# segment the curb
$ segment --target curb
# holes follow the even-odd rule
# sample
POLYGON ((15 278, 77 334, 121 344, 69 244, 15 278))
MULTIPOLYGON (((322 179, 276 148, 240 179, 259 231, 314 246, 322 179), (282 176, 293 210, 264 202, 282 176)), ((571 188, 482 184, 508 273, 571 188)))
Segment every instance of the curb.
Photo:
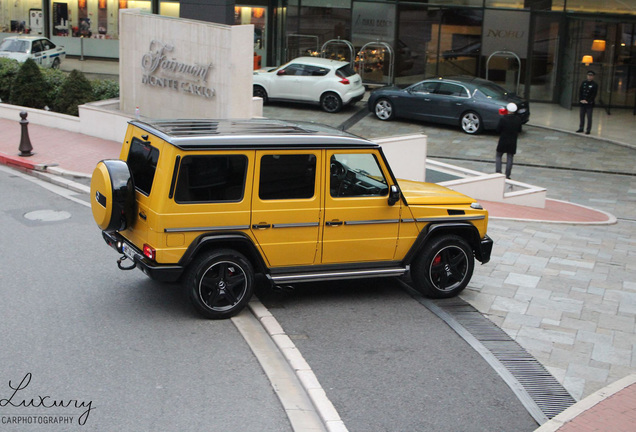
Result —
POLYGON ((293 342, 285 332, 276 319, 262 303, 253 297, 248 306, 250 310, 260 323, 279 349, 303 386, 316 410, 329 432, 349 432, 332 403, 327 397, 325 392, 311 368, 293 342))
POLYGON ((19 168, 23 170, 36 170, 40 165, 32 163, 22 157, 16 155, 15 157, 6 155, 0 152, 0 163, 5 165, 19 168))
MULTIPOLYGON (((550 420, 533 432, 556 432, 563 426, 588 410, 624 389, 636 383, 636 374, 631 374, 590 395, 564 411, 550 420)), ((629 419, 633 419, 632 415, 629 419)))

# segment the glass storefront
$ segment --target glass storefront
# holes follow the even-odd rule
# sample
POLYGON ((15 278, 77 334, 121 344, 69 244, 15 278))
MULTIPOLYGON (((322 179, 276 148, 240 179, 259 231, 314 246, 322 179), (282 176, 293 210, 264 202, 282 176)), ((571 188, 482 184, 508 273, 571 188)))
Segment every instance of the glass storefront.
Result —
MULTIPOLYGON (((636 23, 630 23, 622 22, 618 19, 612 20, 607 19, 603 21, 595 20, 578 19, 572 23, 570 34, 576 38, 576 57, 579 61, 574 74, 574 83, 579 84, 585 79, 585 75, 588 70, 592 70, 596 73, 595 80, 599 85, 599 93, 598 100, 602 106, 609 108, 613 107, 632 106, 636 103, 636 23)), ((572 100, 575 105, 578 101, 578 91, 574 90, 572 100)))
POLYGON ((560 27, 561 18, 558 14, 536 14, 533 20, 531 51, 529 63, 531 65, 529 78, 530 82, 529 95, 530 99, 538 101, 552 102, 556 96, 555 91, 558 83, 557 78, 559 55, 560 27))
MULTIPOLYGON (((365 82, 408 84, 433 76, 466 75, 486 77, 518 92, 531 100, 577 105, 577 87, 588 67, 581 61, 584 56, 591 56, 590 68, 596 71, 601 90, 600 103, 609 106, 633 106, 636 102, 636 0, 612 0, 605 2, 590 0, 437 0, 433 2, 394 0, 250 0, 246 3, 235 3, 235 24, 254 24, 254 67, 264 67, 277 65, 302 55, 320 55, 353 62, 364 75, 365 82), (512 51, 516 56, 490 58, 494 51, 512 51), (320 51, 328 45, 327 53, 320 51)), ((112 58, 118 57, 119 9, 132 8, 173 17, 180 16, 180 0, 0 0, 0 38, 13 33, 41 34, 66 47, 68 54, 112 58)))
POLYGON ((265 66, 263 59, 267 59, 267 25, 268 19, 266 7, 254 6, 235 6, 235 24, 238 25, 250 24, 254 25, 254 69, 258 69, 265 66))
POLYGON ((44 34, 44 20, 41 0, 30 0, 12 1, 2 0, 0 3, 0 31, 4 33, 21 33, 44 34))

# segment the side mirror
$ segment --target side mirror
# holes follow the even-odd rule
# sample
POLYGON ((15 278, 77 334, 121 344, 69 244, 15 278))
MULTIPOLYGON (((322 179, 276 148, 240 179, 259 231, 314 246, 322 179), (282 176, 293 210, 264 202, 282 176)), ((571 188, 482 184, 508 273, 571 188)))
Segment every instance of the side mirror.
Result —
POLYGON ((399 200, 400 198, 400 191, 397 185, 393 185, 391 186, 390 187, 390 191, 388 199, 388 205, 391 206, 395 205, 399 200))
POLYGON ((277 74, 279 76, 285 75, 286 73, 287 72, 283 69, 282 69, 278 71, 277 74))

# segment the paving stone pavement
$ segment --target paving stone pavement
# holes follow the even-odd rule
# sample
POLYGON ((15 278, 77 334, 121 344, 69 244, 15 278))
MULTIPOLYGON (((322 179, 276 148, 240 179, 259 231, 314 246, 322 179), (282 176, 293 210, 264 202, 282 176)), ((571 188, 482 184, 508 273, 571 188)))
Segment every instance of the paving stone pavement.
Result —
MULTIPOLYGON (((512 175, 513 179, 547 188, 549 198, 572 202, 612 213, 619 219, 615 225, 593 225, 561 224, 490 219, 489 234, 495 241, 491 262, 476 268, 474 278, 461 296, 504 330, 548 369, 578 401, 607 385, 636 371, 636 147, 615 144, 589 137, 526 125, 521 135, 512 175)), ((423 123, 398 121, 382 122, 369 115, 348 129, 352 133, 370 138, 422 132, 428 136, 428 158, 483 172, 494 172, 494 155, 497 139, 493 132, 471 137, 452 127, 431 127, 423 123)), ((349 107, 337 115, 326 114, 314 108, 267 105, 263 111, 266 117, 294 120, 308 120, 339 126, 360 107, 349 107)))

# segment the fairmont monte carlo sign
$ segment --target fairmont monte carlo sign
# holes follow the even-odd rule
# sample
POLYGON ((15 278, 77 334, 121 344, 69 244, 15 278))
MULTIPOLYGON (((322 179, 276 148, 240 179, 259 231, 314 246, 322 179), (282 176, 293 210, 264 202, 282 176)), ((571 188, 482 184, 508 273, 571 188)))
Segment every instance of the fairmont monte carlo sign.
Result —
POLYGON ((191 64, 179 61, 174 58, 169 58, 168 54, 174 51, 174 46, 157 40, 152 40, 150 44, 148 52, 143 54, 141 64, 143 72, 142 79, 142 84, 161 89, 165 89, 207 98, 212 98, 215 94, 215 89, 207 87, 207 82, 208 74, 213 67, 212 63, 204 64, 195 63, 191 64))

